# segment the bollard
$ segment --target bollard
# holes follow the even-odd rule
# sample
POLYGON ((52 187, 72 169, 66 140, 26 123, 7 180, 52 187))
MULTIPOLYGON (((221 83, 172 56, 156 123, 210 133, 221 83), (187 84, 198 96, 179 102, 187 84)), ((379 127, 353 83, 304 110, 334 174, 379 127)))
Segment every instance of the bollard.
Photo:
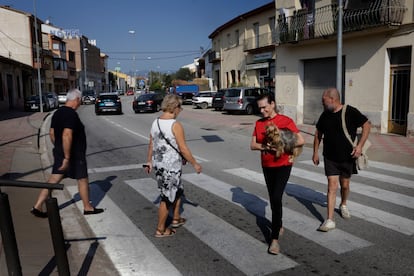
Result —
POLYGON ((51 233, 52 241, 55 253, 56 261, 59 275, 70 275, 69 265, 67 257, 63 232, 58 206, 56 198, 50 198, 50 197, 46 200, 46 204, 50 229, 51 233))
POLYGON ((15 234, 9 202, 7 194, 0 192, 0 228, 6 259, 7 266, 8 270, 8 274, 11 276, 13 275, 20 276, 22 275, 22 270, 19 257, 17 244, 15 234))

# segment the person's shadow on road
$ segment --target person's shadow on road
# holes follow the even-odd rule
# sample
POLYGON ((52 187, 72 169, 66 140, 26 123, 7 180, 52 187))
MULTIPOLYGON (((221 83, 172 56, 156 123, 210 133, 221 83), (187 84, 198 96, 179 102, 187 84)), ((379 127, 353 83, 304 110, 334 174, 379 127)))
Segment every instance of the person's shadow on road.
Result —
MULTIPOLYGON (((101 202, 105 195, 110 189, 112 187, 112 183, 111 182, 117 177, 115 176, 108 176, 106 179, 102 180, 98 180, 90 183, 89 186, 89 199, 94 207, 98 206, 100 202, 101 202)), ((81 200, 80 196, 78 191, 78 193, 74 194, 73 198, 66 202, 59 205, 59 209, 62 209, 81 200)))
POLYGON ((257 196, 250 193, 245 192, 241 187, 235 187, 230 189, 233 193, 232 197, 232 201, 241 204, 249 213, 253 214, 256 218, 256 223, 263 235, 267 243, 271 242, 270 241, 271 229, 271 223, 266 217, 266 207, 268 203, 257 196))

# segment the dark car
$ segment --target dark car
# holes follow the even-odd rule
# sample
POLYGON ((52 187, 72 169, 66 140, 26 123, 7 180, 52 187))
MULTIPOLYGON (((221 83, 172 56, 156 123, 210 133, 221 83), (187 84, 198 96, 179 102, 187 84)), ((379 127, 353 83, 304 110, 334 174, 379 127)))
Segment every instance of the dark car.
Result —
POLYGON ((135 112, 135 113, 142 112, 156 112, 160 110, 161 108, 161 104, 163 100, 163 95, 159 93, 148 93, 146 94, 142 94, 135 98, 132 104, 132 107, 135 112))
POLYGON ((102 93, 96 98, 95 105, 95 113, 98 115, 103 113, 110 112, 120 114, 122 114, 122 104, 119 96, 115 93, 102 93))
POLYGON ((212 108, 214 108, 216 110, 223 110, 224 102, 224 90, 219 90, 213 97, 212 104, 212 108))
MULTIPOLYGON (((40 111, 40 97, 37 95, 34 95, 27 97, 24 102, 24 110, 27 111, 40 111)), ((44 95, 42 95, 42 101, 43 111, 47 111, 46 112, 50 110, 50 106, 48 98, 44 95)))
POLYGON ((96 92, 93 90, 86 90, 82 92, 82 104, 94 104, 96 100, 96 92))

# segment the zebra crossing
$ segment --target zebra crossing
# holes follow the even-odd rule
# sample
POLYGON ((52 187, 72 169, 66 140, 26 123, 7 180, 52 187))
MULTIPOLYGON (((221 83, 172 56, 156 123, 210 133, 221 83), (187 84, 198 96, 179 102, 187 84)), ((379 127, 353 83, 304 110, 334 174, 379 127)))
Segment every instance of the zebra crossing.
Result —
MULTIPOLYGON (((186 204, 183 215, 189 220, 183 227, 246 275, 260 275, 269 274, 295 267, 301 264, 283 254, 275 256, 267 254, 266 249, 267 245, 210 212, 202 207, 186 204)), ((180 271, 171 263, 133 223, 112 200, 104 196, 100 205, 106 207, 105 219, 99 216, 86 217, 88 223, 97 237, 106 237, 102 244, 110 258, 122 275, 158 275, 168 273, 168 275, 181 275, 180 271)), ((375 245, 375 242, 366 240, 346 231, 339 229, 326 233, 316 231, 321 221, 310 216, 284 206, 284 228, 336 254, 342 254, 375 245)), ((246 209, 251 213, 271 220, 271 212, 268 200, 259 196, 251 194, 243 189, 206 174, 186 173, 182 177, 184 181, 218 197, 230 204, 246 209)), ((407 236, 414 235, 414 220, 353 201, 347 201, 353 216, 407 236)), ((286 194, 301 198, 316 204, 325 205, 326 190, 322 191, 306 188, 304 183, 311 181, 320 184, 327 185, 322 166, 316 171, 308 170, 294 166, 291 175, 303 180, 297 183, 289 182, 286 188, 286 194)), ((414 188, 414 182, 409 177, 414 174, 413 169, 375 162, 369 165, 382 170, 381 172, 367 171, 360 172, 359 177, 370 179, 376 179, 406 188, 414 188), (387 175, 386 171, 406 174, 406 178, 387 175)), ((352 181, 352 192, 362 194, 376 200, 380 200, 414 210, 414 197, 352 181)), ((151 178, 125 180, 126 184, 149 201, 157 204, 158 192, 156 188, 156 181, 151 178)), ((262 173, 245 168, 222 169, 224 173, 262 185, 265 185, 262 173)), ((137 165, 89 169, 90 174, 111 171, 141 168, 137 165)), ((78 192, 75 186, 67 188, 73 197, 78 192)), ((301 167, 311 165, 310 161, 300 161, 301 167)), ((81 202, 77 202, 78 208, 82 210, 81 202)))

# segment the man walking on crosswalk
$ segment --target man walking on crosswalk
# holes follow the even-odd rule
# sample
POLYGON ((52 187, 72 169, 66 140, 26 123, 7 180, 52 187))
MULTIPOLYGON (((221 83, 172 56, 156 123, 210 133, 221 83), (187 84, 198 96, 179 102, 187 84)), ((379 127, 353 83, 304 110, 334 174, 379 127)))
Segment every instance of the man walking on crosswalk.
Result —
POLYGON ((347 107, 345 115, 345 124, 352 139, 355 140, 358 128, 362 126, 362 135, 358 142, 357 146, 353 147, 346 137, 343 128, 341 115, 343 106, 340 101, 340 96, 338 90, 334 88, 330 88, 324 91, 322 98, 322 103, 325 110, 317 121, 313 147, 313 155, 312 160, 315 165, 319 165, 319 154, 318 152, 320 143, 323 138, 323 150, 325 174, 328 180, 327 205, 327 218, 318 229, 325 232, 335 229, 336 225, 334 219, 334 210, 336 202, 336 195, 339 183, 341 190, 341 202, 339 206, 341 216, 347 220, 351 217, 350 213, 346 204, 350 189, 350 181, 351 175, 357 173, 355 161, 361 154, 363 145, 368 138, 371 126, 369 120, 357 109, 351 106, 347 107))

